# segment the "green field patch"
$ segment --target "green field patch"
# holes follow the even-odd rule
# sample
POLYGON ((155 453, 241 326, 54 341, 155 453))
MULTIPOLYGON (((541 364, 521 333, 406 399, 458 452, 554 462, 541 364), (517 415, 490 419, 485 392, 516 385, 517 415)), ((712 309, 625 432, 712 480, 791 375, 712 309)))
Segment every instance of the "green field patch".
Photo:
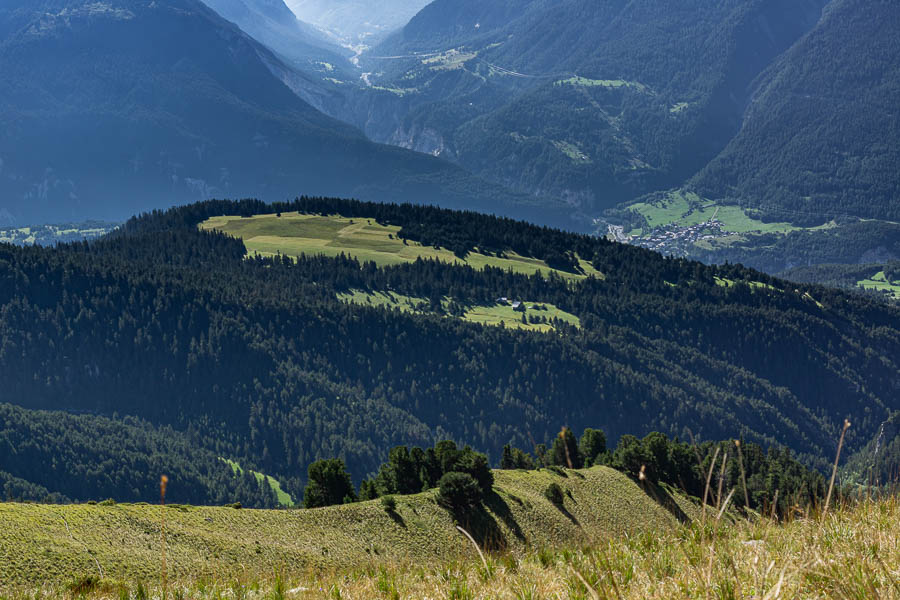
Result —
MULTIPOLYGON (((296 505, 291 495, 283 490, 279 481, 268 475, 251 470, 248 472, 255 477, 258 483, 266 482, 276 495, 277 500, 279 505, 286 508, 292 507, 296 505)), ((219 457, 219 459, 227 464, 231 467, 234 474, 238 476, 243 476, 244 470, 240 464, 232 460, 219 457)))
POLYGON ((414 88, 405 88, 389 87, 373 85, 366 89, 385 91, 400 97, 410 94, 418 93, 418 89, 414 88))
POLYGON ((577 76, 572 77, 554 82, 554 86, 567 85, 587 87, 602 87, 611 89, 628 88, 635 89, 641 92, 649 92, 651 88, 639 82, 622 80, 609 80, 593 79, 577 76))
POLYGON ((879 291, 892 298, 896 299, 900 298, 900 281, 888 281, 884 271, 880 271, 869 278, 858 281, 857 284, 862 289, 879 291))
POLYGON ((430 57, 422 60, 422 63, 428 66, 432 71, 453 70, 463 68, 465 63, 477 57, 478 53, 473 51, 463 51, 459 49, 451 49, 436 56, 430 57))
POLYGON ((487 325, 502 326, 509 328, 546 332, 556 330, 551 321, 557 319, 579 328, 581 323, 578 317, 560 309, 551 304, 522 302, 526 309, 517 311, 511 305, 499 303, 494 305, 469 307, 466 311, 463 318, 468 321, 487 325))
POLYGON ((461 314, 454 314, 454 302, 449 298, 442 299, 439 313, 435 313, 428 299, 389 292, 353 290, 338 294, 338 300, 357 305, 393 309, 413 313, 423 314, 427 313, 438 314, 448 318, 459 318, 469 322, 515 329, 544 332, 555 331, 554 321, 558 320, 580 328, 581 323, 579 318, 548 303, 522 301, 518 310, 512 306, 511 301, 482 305, 463 304, 461 314))
POLYGON ((571 159, 575 164, 591 164, 592 160, 576 145, 572 143, 564 141, 557 141, 555 140, 551 142, 557 149, 571 159))
POLYGON ((646 219, 651 229, 672 224, 683 227, 688 227, 709 221, 714 218, 721 222, 724 230, 734 233, 785 233, 800 229, 788 223, 765 223, 746 214, 742 207, 731 205, 720 205, 702 198, 695 193, 678 190, 667 194, 664 199, 652 202, 643 202, 630 205, 629 208, 638 212, 646 219))
MULTIPOLYGON (((0 596, 5 596, 3 586, 28 585, 66 585, 78 578, 102 576, 105 582, 159 582, 162 562, 162 518, 164 510, 167 572, 170 584, 225 577, 228 581, 286 571, 298 577, 319 569, 343 568, 478 559, 472 545, 458 532, 454 519, 434 501, 434 490, 410 496, 396 496, 396 510, 390 515, 377 500, 316 509, 265 510, 136 504, 92 505, 56 505, 0 503, 0 596)), ((495 471, 495 486, 478 521, 486 548, 504 547, 514 552, 530 547, 557 547, 592 544, 611 537, 674 530, 680 525, 677 517, 630 477, 607 467, 592 467, 564 477, 549 471, 495 471), (564 512, 543 497, 545 488, 554 481, 564 490, 564 512)), ((678 510, 694 518, 700 513, 693 503, 675 495, 678 510)))
POLYGON ((422 313, 429 312, 429 303, 428 299, 387 292, 376 291, 350 290, 352 291, 337 294, 338 299, 344 302, 364 306, 393 309, 414 313, 422 313))
MULTIPOLYGON (((765 289, 782 292, 783 291, 767 283, 756 281, 744 281, 751 289, 765 289)), ((729 278, 716 277, 714 278, 717 285, 721 287, 732 287, 736 282, 729 278)))
POLYGON ((242 239, 250 254, 265 256, 283 255, 297 257, 304 255, 324 255, 334 257, 344 254, 362 261, 373 261, 380 267, 412 262, 420 259, 432 259, 454 264, 465 264, 477 269, 489 266, 528 275, 540 272, 546 275, 552 272, 568 280, 580 279, 586 276, 604 277, 587 262, 579 260, 583 275, 551 269, 544 261, 506 251, 502 257, 473 252, 462 260, 449 250, 422 245, 417 242, 405 241, 399 237, 400 227, 379 224, 373 219, 291 213, 258 215, 253 217, 225 216, 212 217, 199 225, 200 229, 220 231, 242 239))

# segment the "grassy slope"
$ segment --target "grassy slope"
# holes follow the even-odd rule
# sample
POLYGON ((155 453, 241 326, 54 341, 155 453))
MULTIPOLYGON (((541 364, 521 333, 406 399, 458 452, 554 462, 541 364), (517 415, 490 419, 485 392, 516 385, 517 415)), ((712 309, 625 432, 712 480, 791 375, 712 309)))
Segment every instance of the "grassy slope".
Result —
MULTIPOLYGON (((501 325, 510 328, 545 332, 556 330, 551 323, 522 323, 522 313, 516 311, 508 304, 504 305, 499 303, 492 305, 468 305, 462 318, 467 321, 497 326, 501 325)), ((427 312, 428 299, 389 292, 353 290, 354 291, 337 295, 342 301, 359 305, 397 309, 406 312, 427 312)), ((548 303, 538 303, 547 310, 527 309, 525 313, 527 318, 538 316, 548 319, 558 319, 580 328, 581 323, 579 318, 548 303)), ((445 297, 444 306, 445 310, 449 305, 449 301, 445 297)), ((524 300, 523 305, 535 306, 529 302, 524 300)))
MULTIPOLYGON (((483 268, 488 265, 530 275, 540 270, 546 274, 553 270, 562 277, 573 279, 581 276, 551 269, 542 261, 510 252, 503 258, 471 252, 465 260, 458 259, 450 250, 424 246, 416 242, 404 242, 398 237, 399 227, 381 225, 370 219, 283 213, 281 217, 271 214, 242 218, 238 216, 212 217, 199 226, 204 229, 217 229, 242 239, 249 252, 264 255, 280 254, 291 256, 306 254, 323 254, 328 256, 351 255, 362 261, 373 261, 379 266, 388 266, 422 259, 435 259, 451 263, 464 263, 476 268, 483 268)), ((600 276, 585 260, 580 264, 586 274, 600 276)))
MULTIPOLYGON (((738 233, 756 232, 763 233, 784 233, 799 229, 787 223, 765 223, 749 216, 739 206, 727 205, 718 205, 711 201, 707 201, 691 192, 674 191, 668 194, 665 200, 655 203, 640 202, 627 207, 636 211, 646 218, 651 228, 671 224, 687 227, 708 221, 714 216, 723 223, 723 230, 738 233)), ((639 234, 639 232, 629 232, 633 234, 639 234)))
MULTIPOLYGON (((378 501, 312 510, 277 511, 203 507, 132 505, 76 505, 0 504, 0 581, 7 585, 64 584, 74 578, 98 574, 101 568, 106 580, 131 582, 160 576, 160 516, 165 512, 169 580, 194 580, 201 577, 265 576, 280 568, 295 574, 314 568, 356 568, 376 562, 438 562, 476 557, 469 543, 457 533, 449 514, 433 502, 434 491, 411 496, 398 496, 396 516, 389 516, 378 501)), ((537 547, 594 543, 623 534, 662 532, 674 528, 679 521, 626 476, 608 468, 596 467, 563 476, 550 472, 496 471, 495 495, 488 502, 489 511, 469 527, 488 545, 516 550, 537 547), (541 495, 552 481, 573 494, 565 498, 565 513, 541 495)), ((680 508, 693 515, 697 512, 690 503, 679 498, 680 508)))
MULTIPOLYGON (((258 482, 262 482, 265 478, 266 482, 276 495, 279 505, 283 507, 292 507, 296 504, 290 494, 284 491, 281 487, 281 483, 271 476, 250 469, 250 473, 255 477, 258 482)), ((219 458, 224 462, 230 466, 233 472, 237 475, 242 475, 244 470, 238 462, 229 459, 219 458)))
POLYGON ((864 289, 880 291, 888 294, 895 299, 900 298, 900 281, 887 281, 884 271, 880 271, 869 278, 858 281, 857 285, 864 289))

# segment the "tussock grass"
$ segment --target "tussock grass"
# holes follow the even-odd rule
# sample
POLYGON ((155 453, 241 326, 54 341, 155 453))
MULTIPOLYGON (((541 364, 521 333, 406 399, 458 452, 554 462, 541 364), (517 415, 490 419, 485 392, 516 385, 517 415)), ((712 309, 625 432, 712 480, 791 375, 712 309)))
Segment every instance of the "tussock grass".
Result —
POLYGON ((277 571, 292 574, 410 563, 436 565, 474 560, 484 569, 474 548, 455 527, 461 524, 489 554, 523 553, 532 548, 588 544, 595 540, 677 528, 680 513, 699 514, 687 499, 674 498, 672 507, 661 506, 638 484, 619 472, 602 466, 581 471, 582 477, 563 477, 551 471, 496 471, 494 493, 487 498, 486 508, 458 524, 434 501, 434 491, 408 496, 395 496, 396 508, 388 513, 379 500, 310 510, 259 510, 171 505, 122 504, 62 506, 6 503, 0 505, 0 583, 11 586, 63 585, 92 576, 107 582, 161 582, 161 510, 165 511, 167 577, 173 591, 182 581, 259 580, 277 571), (564 490, 563 506, 555 506, 543 497, 543 490, 554 481, 564 490))
MULTIPOLYGON (((211 578, 183 579, 173 586, 172 598, 421 598, 572 599, 767 598, 900 598, 900 547, 896 525, 900 519, 900 502, 895 498, 865 500, 854 506, 837 506, 826 515, 810 514, 783 524, 763 518, 702 523, 698 520, 680 527, 645 531, 554 546, 531 546, 488 555, 484 563, 475 553, 427 563, 409 559, 383 559, 343 569, 283 570, 249 576, 238 570, 211 578)), ((88 582, 79 589, 77 581, 66 586, 43 585, 5 590, 7 599, 75 596, 69 591, 77 589, 87 598, 142 598, 136 582, 124 584, 88 582)), ((460 534, 452 543, 462 546, 472 545, 460 534)), ((142 597, 159 597, 159 590, 151 587, 142 597)))

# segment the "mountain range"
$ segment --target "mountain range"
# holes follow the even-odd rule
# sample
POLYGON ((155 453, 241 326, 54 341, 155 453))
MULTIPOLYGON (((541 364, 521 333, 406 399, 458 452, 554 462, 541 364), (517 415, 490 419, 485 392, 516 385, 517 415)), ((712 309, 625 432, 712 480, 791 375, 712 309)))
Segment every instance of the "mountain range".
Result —
POLYGON ((715 215, 723 224, 707 243, 656 248, 712 262, 739 261, 771 272, 824 263, 884 262, 898 256, 896 123, 898 46, 893 35, 900 9, 881 0, 711 1, 676 7, 658 0, 643 2, 567 0, 562 2, 445 0, 373 4, 227 0, 196 0, 10 1, 0 8, 0 65, 4 70, 0 119, 6 134, 0 142, 0 220, 7 225, 86 218, 121 219, 138 210, 217 196, 283 199, 301 193, 350 195, 373 200, 409 200, 504 213, 583 231, 614 226, 643 245, 658 226, 691 224, 715 215))
POLYGON ((299 192, 338 193, 371 199, 425 201, 484 209, 533 202, 473 177, 450 163, 409 151, 371 143, 355 128, 322 114, 290 89, 301 76, 272 52, 197 0, 111 0, 103 3, 84 0, 47 0, 38 4, 19 0, 4 3, 0 16, 0 72, 0 129, 0 192, 5 219, 22 224, 81 220, 92 217, 121 220, 134 212, 214 196, 258 196, 275 199, 291 198, 299 192))

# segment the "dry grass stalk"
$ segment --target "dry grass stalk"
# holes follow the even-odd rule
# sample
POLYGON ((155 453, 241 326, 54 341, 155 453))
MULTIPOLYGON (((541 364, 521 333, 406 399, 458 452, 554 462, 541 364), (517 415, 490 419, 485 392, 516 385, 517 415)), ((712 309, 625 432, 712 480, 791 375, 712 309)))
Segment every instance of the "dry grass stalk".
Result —
POLYGON ((593 588, 585 579, 578 570, 577 571, 574 567, 570 567, 572 571, 585 587, 588 591, 594 600, 600 600, 600 596, 593 588))
POLYGON ((723 455, 723 458, 718 481, 716 503, 716 509, 718 510, 721 506, 723 488, 726 465, 727 465, 728 454, 726 451, 723 455))
POLYGON ((488 564, 484 555, 481 549, 477 543, 474 539, 465 529, 458 525, 457 524, 456 528, 469 539, 472 544, 475 548, 479 555, 483 564, 485 571, 489 570, 488 564))
POLYGON ((715 452, 707 475, 703 498, 702 515, 702 520, 705 525, 706 519, 706 510, 712 474, 714 471, 716 462, 720 449, 718 446, 715 452))
POLYGON ((161 572, 163 598, 167 600, 167 581, 166 548, 165 519, 165 497, 168 480, 167 475, 162 475, 160 481, 161 503, 161 555, 162 559, 161 572))
POLYGON ((845 419, 840 437, 831 477, 825 503, 824 509, 822 515, 823 520, 826 516, 829 509, 830 501, 832 494, 840 456, 846 432, 851 425, 848 419, 845 419))
POLYGON ((566 440, 567 427, 563 427, 560 432, 559 436, 561 439, 563 447, 565 451, 567 464, 570 469, 574 468, 566 440))
POLYGON ((745 498, 745 507, 748 512, 750 508, 749 498, 746 480, 745 471, 743 460, 740 440, 735 440, 735 444, 737 448, 738 455, 743 489, 745 498))

